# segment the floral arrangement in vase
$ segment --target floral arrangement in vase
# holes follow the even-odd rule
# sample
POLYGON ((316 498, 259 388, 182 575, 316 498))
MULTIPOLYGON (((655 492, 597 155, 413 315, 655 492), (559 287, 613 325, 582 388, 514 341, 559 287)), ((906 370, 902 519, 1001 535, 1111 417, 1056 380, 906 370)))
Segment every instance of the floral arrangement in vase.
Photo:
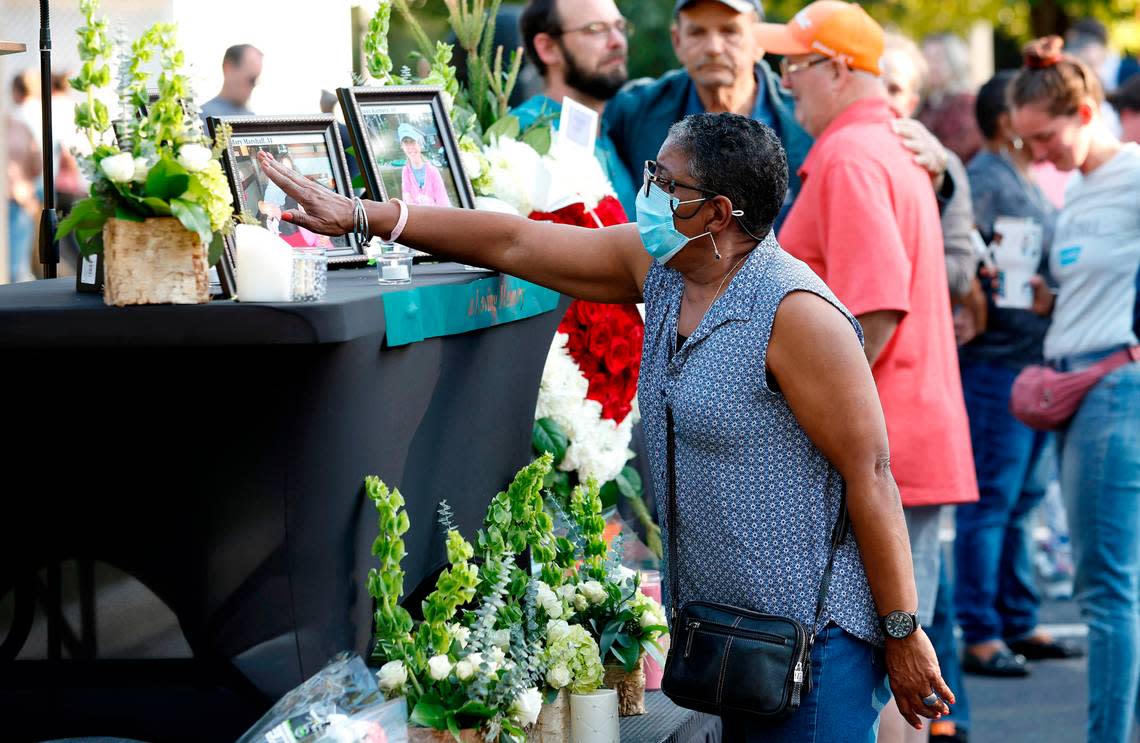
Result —
MULTIPOLYGON (((122 236, 106 255, 108 291, 124 293, 125 287, 117 286, 113 264, 117 258, 123 267, 140 274, 144 281, 159 274, 130 263, 131 256, 119 248, 145 241, 146 234, 159 233, 143 259, 151 262, 164 258, 160 243, 171 245, 169 259, 178 259, 174 252, 185 245, 191 254, 195 281, 205 282, 205 270, 221 256, 224 235, 234 228, 231 191, 219 160, 230 135, 224 128, 213 143, 203 134, 188 77, 183 73, 184 55, 177 45, 173 24, 157 23, 131 44, 116 44, 109 36, 107 19, 97 18, 98 0, 79 0, 85 24, 78 31, 81 69, 70 85, 86 97, 76 107, 75 123, 87 140, 89 154, 75 153, 91 185, 89 197, 78 202, 59 226, 59 237, 74 233, 84 257, 104 252, 117 234, 122 236), (113 123, 108 108, 95 94, 110 85, 112 63, 117 64, 120 117, 113 123), (148 102, 148 76, 143 67, 157 57, 160 69, 156 79, 157 99, 148 102), (170 239, 172 225, 179 239, 170 239), (145 228, 131 226, 151 223, 145 228)), ((173 299, 164 299, 162 290, 142 287, 142 302, 129 301, 133 296, 120 297, 128 304, 152 301, 179 301, 176 286, 173 299)))

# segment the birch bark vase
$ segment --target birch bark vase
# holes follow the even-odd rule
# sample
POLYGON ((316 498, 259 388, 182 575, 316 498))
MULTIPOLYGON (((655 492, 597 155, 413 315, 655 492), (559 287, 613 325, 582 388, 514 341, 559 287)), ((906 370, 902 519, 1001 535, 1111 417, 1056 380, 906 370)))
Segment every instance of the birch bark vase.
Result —
MULTIPOLYGON (((455 743, 455 739, 449 731, 431 728, 408 726, 408 743, 455 743)), ((483 743, 483 738, 476 729, 464 729, 460 731, 460 743, 483 743)))
POLYGON ((527 743, 568 743, 570 736, 570 700, 569 693, 562 688, 553 702, 542 706, 538 717, 534 725, 527 734, 527 743))
POLYGON ((141 222, 110 218, 103 228, 104 251, 104 304, 118 306, 153 304, 196 304, 209 302, 207 248, 196 233, 187 230, 177 218, 151 218, 141 222))
POLYGON ((623 666, 606 664, 603 686, 616 690, 618 698, 619 716, 633 716, 647 714, 645 703, 645 675, 643 670, 644 656, 639 661, 633 672, 626 672, 623 666))

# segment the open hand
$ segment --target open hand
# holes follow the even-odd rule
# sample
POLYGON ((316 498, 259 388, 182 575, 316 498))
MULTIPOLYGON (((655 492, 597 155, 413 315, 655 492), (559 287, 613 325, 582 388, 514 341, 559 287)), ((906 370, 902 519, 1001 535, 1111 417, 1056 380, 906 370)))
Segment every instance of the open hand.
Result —
POLYGON ((918 730, 922 729, 921 717, 936 719, 949 712, 948 704, 955 704, 955 696, 942 678, 935 651, 924 631, 920 628, 904 640, 887 639, 886 662, 889 681, 898 709, 906 721, 918 730), (922 701, 933 692, 938 696, 938 701, 931 707, 922 701))
POLYGON ((267 151, 260 151, 257 155, 259 164, 269 179, 297 202, 301 209, 282 211, 281 219, 322 235, 341 236, 353 230, 353 201, 320 185, 281 165, 267 151))

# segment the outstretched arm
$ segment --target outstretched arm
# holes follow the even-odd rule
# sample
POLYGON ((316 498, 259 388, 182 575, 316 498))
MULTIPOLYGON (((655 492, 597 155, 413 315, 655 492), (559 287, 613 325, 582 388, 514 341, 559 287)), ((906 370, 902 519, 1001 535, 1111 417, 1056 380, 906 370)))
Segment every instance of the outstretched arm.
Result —
MULTIPOLYGON (((914 611, 917 604, 909 541, 898 489, 890 470, 886 425, 872 375, 851 323, 825 299, 805 291, 789 294, 778 308, 767 355, 767 363, 802 429, 845 479, 849 513, 873 597, 881 616, 895 610, 914 611)), ((920 629, 904 640, 888 639, 886 656, 889 679, 900 711, 912 726, 921 729, 919 716, 932 718, 949 711, 942 701, 930 708, 920 701, 933 691, 952 704, 955 697, 942 679, 936 656, 927 636, 920 629)))
MULTIPOLYGON (((599 302, 641 302, 641 289, 652 259, 644 249, 635 225, 590 229, 534 221, 511 215, 443 207, 409 206, 407 223, 399 239, 400 243, 450 260, 499 270, 574 297, 599 302)), ((324 188, 280 165, 266 153, 259 153, 260 164, 270 179, 296 200, 306 211, 286 211, 281 218, 321 234, 340 235, 353 230, 353 201, 324 188)), ((399 213, 395 203, 364 202, 372 235, 388 236, 395 227, 399 213)))

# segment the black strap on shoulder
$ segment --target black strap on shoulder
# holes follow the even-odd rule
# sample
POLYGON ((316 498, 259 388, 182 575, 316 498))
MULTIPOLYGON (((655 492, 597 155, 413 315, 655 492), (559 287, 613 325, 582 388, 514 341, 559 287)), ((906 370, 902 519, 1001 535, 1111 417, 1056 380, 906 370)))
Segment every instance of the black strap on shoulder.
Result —
MULTIPOLYGON (((669 553, 668 558, 673 562, 669 567, 670 601, 670 620, 675 620, 678 614, 679 563, 677 549, 676 510, 676 447, 673 415, 671 405, 666 404, 666 417, 667 497, 667 517, 669 553)), ((822 615, 830 585, 834 560, 838 548, 845 540, 850 529, 850 520, 846 502, 845 484, 841 492, 839 513, 831 534, 831 542, 828 557, 822 576, 816 604, 815 616, 812 625, 809 629, 809 642, 813 643, 815 638, 815 628, 822 615)))

